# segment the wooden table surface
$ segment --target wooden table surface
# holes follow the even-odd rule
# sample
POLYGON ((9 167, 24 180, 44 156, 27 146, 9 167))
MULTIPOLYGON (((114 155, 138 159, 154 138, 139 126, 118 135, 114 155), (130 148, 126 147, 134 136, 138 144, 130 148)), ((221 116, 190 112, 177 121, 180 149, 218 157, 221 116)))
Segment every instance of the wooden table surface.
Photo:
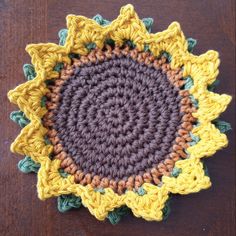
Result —
MULTIPOLYGON (((32 174, 25 175, 17 170, 17 164, 21 156, 10 153, 9 146, 21 129, 9 120, 9 113, 18 108, 8 102, 6 94, 8 90, 13 88, 24 81, 22 65, 31 61, 24 49, 27 43, 58 42, 58 30, 65 27, 65 16, 70 13, 91 17, 99 13, 109 20, 117 17, 120 7, 128 1, 65 0, 0 0, 0 46, 1 50, 0 77, 1 128, 0 157, 0 235, 21 235, 43 235, 79 235, 113 235, 131 235, 186 236, 211 235, 216 236, 221 235, 228 236, 235 235, 235 141, 234 130, 228 133, 230 143, 228 147, 206 160, 213 185, 212 188, 199 193, 186 196, 174 196, 171 205, 171 213, 166 222, 149 222, 130 216, 125 217, 118 225, 114 226, 107 221, 99 222, 84 208, 73 210, 63 214, 58 211, 56 205, 56 199, 51 199, 43 202, 37 198, 36 187, 36 175, 32 174)), ((209 49, 213 49, 219 51, 221 59, 220 72, 219 78, 221 82, 217 92, 230 94, 235 97, 235 8, 234 1, 226 0, 211 0, 205 1, 185 0, 157 1, 147 0, 143 1, 130 1, 134 6, 140 17, 154 17, 153 31, 162 31, 173 21, 179 21, 186 37, 192 37, 198 39, 198 44, 194 52, 199 55, 209 49)), ((221 118, 231 123, 235 128, 235 99, 221 118)))

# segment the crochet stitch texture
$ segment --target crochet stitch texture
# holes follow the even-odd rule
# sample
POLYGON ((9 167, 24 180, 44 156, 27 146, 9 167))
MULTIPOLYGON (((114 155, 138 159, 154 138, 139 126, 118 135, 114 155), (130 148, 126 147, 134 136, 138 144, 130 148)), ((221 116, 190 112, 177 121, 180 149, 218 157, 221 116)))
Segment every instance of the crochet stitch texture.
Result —
POLYGON ((227 138, 223 131, 228 130, 228 124, 217 119, 231 101, 231 97, 224 94, 220 95, 210 90, 218 75, 219 57, 218 52, 211 50, 199 56, 190 53, 196 41, 186 39, 177 22, 173 22, 166 30, 154 34, 149 32, 152 22, 150 18, 140 20, 132 5, 129 4, 121 8, 119 17, 110 23, 99 15, 91 19, 81 16, 67 15, 67 30, 60 30, 60 45, 51 43, 41 44, 30 44, 26 48, 32 59, 32 65, 24 65, 24 71, 28 81, 8 93, 9 100, 18 105, 21 111, 11 113, 11 118, 21 125, 23 129, 11 146, 11 151, 27 156, 19 164, 19 168, 27 173, 32 171, 38 173, 37 193, 40 199, 58 197, 58 209, 63 212, 72 208, 78 208, 82 203, 99 220, 109 219, 112 223, 116 223, 130 209, 135 216, 150 220, 160 221, 166 217, 169 194, 189 194, 210 187, 211 183, 200 158, 212 156, 215 152, 228 144, 227 138))

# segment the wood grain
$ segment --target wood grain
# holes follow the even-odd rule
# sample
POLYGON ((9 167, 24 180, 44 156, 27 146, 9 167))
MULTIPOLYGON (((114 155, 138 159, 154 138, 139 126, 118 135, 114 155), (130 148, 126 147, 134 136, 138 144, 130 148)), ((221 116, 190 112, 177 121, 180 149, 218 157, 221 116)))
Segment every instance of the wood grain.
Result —
MULTIPOLYGON (((32 174, 25 175, 19 172, 16 166, 21 156, 10 153, 9 148, 10 144, 20 131, 20 128, 9 120, 9 113, 18 108, 8 102, 6 94, 9 89, 13 88, 24 81, 22 65, 31 61, 24 49, 27 43, 35 42, 58 42, 57 34, 60 29, 65 27, 65 16, 70 13, 83 15, 91 17, 98 13, 109 19, 114 19, 118 14, 119 8, 128 2, 118 0, 108 1, 82 0, 78 1, 72 0, 61 1, 55 0, 0 0, 0 52, 1 56, 0 69, 0 95, 1 111, 0 122, 1 126, 0 159, 0 235, 33 235, 57 235, 105 235, 134 235, 183 236, 192 235, 235 236, 235 136, 233 131, 228 134, 230 142, 229 146, 206 161, 213 184, 211 189, 187 196, 174 196, 171 205, 172 212, 167 221, 160 223, 146 221, 128 216, 116 226, 112 226, 108 221, 100 222, 90 215, 87 209, 73 210, 64 214, 58 212, 56 206, 56 198, 43 202, 38 200, 36 190, 36 176, 32 174)), ((179 21, 186 36, 198 39, 198 44, 195 50, 195 54, 200 54, 209 49, 214 49, 220 52, 221 61, 219 78, 221 82, 216 92, 231 94, 235 97, 235 6, 234 1, 226 0, 210 0, 206 1, 184 0, 159 1, 151 0, 144 1, 130 1, 135 7, 141 18, 150 16, 154 18, 154 24, 153 31, 160 31, 164 29, 173 21, 179 21)), ((235 99, 222 116, 223 120, 229 121, 235 129, 235 99)))

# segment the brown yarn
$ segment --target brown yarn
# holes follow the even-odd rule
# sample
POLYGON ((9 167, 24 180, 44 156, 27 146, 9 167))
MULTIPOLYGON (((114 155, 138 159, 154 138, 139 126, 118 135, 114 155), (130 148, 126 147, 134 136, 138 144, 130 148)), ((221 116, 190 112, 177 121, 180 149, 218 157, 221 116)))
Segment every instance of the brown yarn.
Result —
MULTIPOLYGON (((74 175, 76 182, 84 185, 90 184, 94 187, 110 187, 116 192, 121 193, 127 189, 136 189, 144 183, 152 182, 156 184, 160 184, 162 175, 170 175, 176 161, 187 156, 184 150, 188 147, 188 143, 191 139, 189 133, 196 119, 191 115, 195 110, 190 100, 188 91, 178 89, 184 85, 184 80, 182 80, 182 73, 180 69, 172 70, 164 57, 158 59, 146 52, 139 52, 135 49, 131 50, 127 47, 123 49, 117 47, 113 50, 109 47, 103 51, 98 49, 94 50, 87 56, 83 56, 79 59, 74 59, 72 65, 64 65, 59 78, 55 80, 54 84, 48 87, 51 92, 47 94, 48 100, 46 104, 48 111, 43 120, 44 126, 48 128, 48 136, 54 148, 53 154, 56 158, 61 160, 61 167, 67 172, 74 175), (127 73, 133 78, 133 85, 137 84, 136 88, 151 85, 142 94, 146 100, 146 92, 155 88, 154 79, 151 79, 151 75, 156 72, 155 77, 161 83, 157 86, 165 85, 161 91, 157 90, 152 90, 160 100, 164 92, 165 98, 161 103, 165 104, 171 96, 173 100, 169 101, 169 105, 175 106, 177 101, 178 113, 174 116, 165 117, 164 121, 169 125, 164 127, 166 129, 171 126, 174 130, 174 134, 167 133, 162 136, 162 141, 171 144, 170 149, 159 152, 158 156, 149 153, 150 158, 146 164, 139 164, 144 170, 136 169, 135 168, 137 158, 133 164, 133 169, 126 169, 118 170, 111 166, 103 169, 104 163, 95 168, 98 162, 86 165, 91 158, 91 154, 89 154, 90 159, 84 160, 82 154, 88 153, 88 149, 85 144, 77 148, 73 148, 75 144, 71 141, 69 133, 65 133, 62 127, 66 127, 65 121, 70 113, 77 114, 70 111, 65 103, 64 113, 57 112, 63 105, 62 101, 68 96, 67 102, 74 102, 70 105, 76 113, 77 106, 72 106, 80 101, 79 97, 83 91, 79 94, 77 100, 71 97, 80 87, 88 89, 90 87, 86 83, 91 82, 90 86, 97 86, 102 83, 112 85, 108 77, 104 81, 102 76, 114 76, 113 80, 119 77, 117 84, 122 85, 123 78, 127 73), (121 69, 117 75, 114 68, 118 66, 121 69), (142 82, 136 78, 142 73, 142 82), (169 121, 170 117, 176 124, 175 126, 169 121), (76 156, 79 149, 83 150, 80 155, 76 156), (132 67, 137 74, 131 75, 132 67), (72 148, 68 148, 65 144, 69 144, 72 148), (103 73, 100 78, 99 73, 103 73), (180 119, 178 123, 177 115, 180 119), (121 76, 120 77, 120 73, 125 73, 121 76), (166 77, 167 81, 163 81, 166 77), (114 71, 108 72, 113 69, 114 71)), ((123 112, 122 115, 114 110, 111 122, 116 122, 116 120, 123 119, 130 111, 123 112)), ((137 97, 136 101, 141 107, 142 99, 138 100, 138 95, 142 93, 139 91, 132 95, 137 97)), ((73 131, 73 120, 67 122, 67 126, 73 131)), ((122 91, 128 95, 134 93, 131 87, 127 93, 127 88, 122 91)), ((81 136, 75 135, 74 140, 81 142, 81 136)), ((140 156, 140 163, 145 160, 145 156, 140 156)), ((113 153, 114 148, 108 149, 107 153, 113 153)), ((116 105, 116 100, 113 104, 108 104, 108 108, 116 105)), ((118 149, 120 153, 124 152, 124 145, 123 149, 118 149)), ((114 87, 113 96, 118 89, 114 87)), ((123 160, 131 161, 129 157, 123 160)), ((107 126, 111 127, 109 123, 107 119, 107 126)), ((118 139, 113 139, 113 144, 118 139)), ((92 101, 92 97, 86 102, 92 101)), ((101 161, 109 155, 100 159, 101 161)), ((119 162, 121 156, 116 160, 119 162)), ((163 115, 166 110, 162 110, 163 115)), ((95 120, 91 119, 91 124, 95 120)), ((87 140, 91 140, 89 135, 87 140)), ((110 97, 111 102, 114 98, 110 97)), ((111 161, 108 157, 107 162, 111 161)), ((155 133, 159 131, 154 129, 155 133)), ((81 119, 84 123, 86 120, 81 119)), ((86 129, 80 131, 85 132, 86 129)), ((135 151, 135 147, 131 150, 135 151)), ((101 106, 106 103, 101 103, 101 106)), ((105 92, 104 87, 102 91, 105 92)), ((154 110, 151 112, 158 112, 154 110)))

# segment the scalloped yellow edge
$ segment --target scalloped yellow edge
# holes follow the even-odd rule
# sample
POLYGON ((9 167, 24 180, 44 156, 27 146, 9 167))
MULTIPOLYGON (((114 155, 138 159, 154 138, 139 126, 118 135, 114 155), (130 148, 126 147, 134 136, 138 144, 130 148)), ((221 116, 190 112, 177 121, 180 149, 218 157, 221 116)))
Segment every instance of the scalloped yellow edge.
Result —
POLYGON ((217 52, 211 50, 199 56, 189 53, 187 49, 187 42, 178 22, 174 22, 164 31, 153 34, 147 32, 144 25, 134 10, 133 6, 129 4, 121 8, 119 16, 107 26, 101 26, 93 20, 82 16, 68 15, 67 19, 68 35, 64 47, 52 43, 40 44, 30 44, 25 49, 30 55, 37 74, 35 79, 20 85, 8 93, 9 100, 13 103, 17 104, 31 122, 21 130, 20 134, 11 145, 11 151, 29 156, 36 162, 40 163, 41 167, 38 173, 38 181, 37 186, 39 198, 43 199, 64 194, 72 194, 81 197, 83 205, 99 220, 104 220, 109 212, 122 205, 127 205, 136 217, 142 217, 147 220, 161 221, 163 217, 162 210, 170 193, 188 194, 208 188, 211 184, 209 177, 205 175, 200 158, 213 155, 217 150, 226 146, 228 142, 226 135, 221 133, 211 122, 223 112, 231 100, 230 96, 224 94, 220 95, 207 90, 207 86, 215 80, 218 74, 219 57, 217 52), (107 37, 113 39, 117 45, 122 45, 124 41, 128 39, 133 41, 139 50, 143 50, 147 43, 152 53, 157 57, 163 50, 172 55, 171 68, 183 67, 183 77, 190 76, 195 83, 189 92, 198 100, 199 108, 194 115, 198 120, 200 125, 193 129, 192 133, 200 137, 200 141, 195 145, 188 148, 189 158, 176 162, 176 167, 181 168, 182 172, 176 178, 163 176, 161 187, 146 183, 142 186, 146 191, 146 195, 140 196, 131 190, 122 195, 115 194, 111 188, 105 188, 105 195, 94 191, 90 185, 84 186, 74 183, 74 177, 70 175, 66 178, 61 177, 58 171, 60 164, 60 160, 50 160, 49 156, 53 146, 45 144, 44 137, 46 130, 41 123, 41 119, 47 110, 40 105, 42 96, 48 92, 44 82, 46 79, 57 78, 59 74, 53 70, 54 66, 60 62, 70 63, 69 53, 87 54, 86 44, 92 42, 96 43, 97 47, 102 48, 107 37))

